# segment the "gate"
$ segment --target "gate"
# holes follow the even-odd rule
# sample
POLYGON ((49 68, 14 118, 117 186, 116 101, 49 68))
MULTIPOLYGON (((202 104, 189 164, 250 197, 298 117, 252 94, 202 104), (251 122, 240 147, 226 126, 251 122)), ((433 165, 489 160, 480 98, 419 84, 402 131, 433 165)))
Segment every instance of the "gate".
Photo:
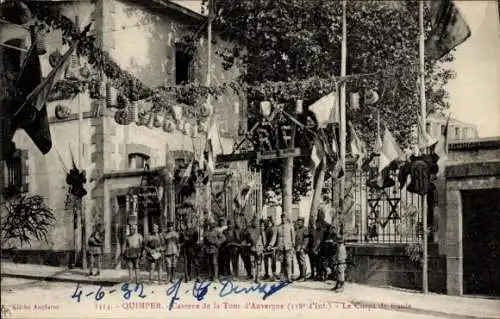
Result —
POLYGON ((407 191, 406 186, 400 187, 398 180, 398 170, 389 172, 390 181, 394 182, 392 186, 383 189, 379 189, 371 186, 376 183, 376 167, 368 171, 357 171, 352 175, 354 186, 351 195, 354 199, 356 214, 356 226, 359 230, 359 236, 358 241, 362 242, 381 243, 412 243, 420 241, 423 235, 422 218, 423 202, 421 196, 407 191))

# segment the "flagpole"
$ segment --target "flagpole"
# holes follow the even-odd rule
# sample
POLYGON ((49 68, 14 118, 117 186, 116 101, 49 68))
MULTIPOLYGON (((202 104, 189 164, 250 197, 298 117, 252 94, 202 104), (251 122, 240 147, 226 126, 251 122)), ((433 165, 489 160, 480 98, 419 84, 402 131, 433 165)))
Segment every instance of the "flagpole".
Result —
MULTIPOLYGON (((340 217, 344 212, 345 175, 346 145, 346 85, 344 80, 340 84, 340 153, 340 157, 342 169, 344 173, 340 180, 340 192, 339 201, 340 217)), ((342 32, 341 55, 341 78, 346 76, 347 48, 347 29, 346 12, 347 0, 343 0, 342 5, 342 32)))
MULTIPOLYGON (((210 88, 211 82, 212 55, 211 53, 212 47, 212 23, 214 18, 213 5, 214 7, 213 0, 208 0, 208 16, 207 33, 208 31, 207 37, 208 41, 207 46, 207 71, 206 86, 210 88)), ((207 183, 207 201, 205 206, 208 210, 208 216, 210 219, 211 215, 211 188, 212 184, 210 179, 207 183)), ((211 104, 211 97, 209 93, 207 100, 210 110, 213 122, 213 108, 211 104)), ((208 131, 207 136, 208 138, 208 131)))
MULTIPOLYGON (((425 84, 425 44, 424 21, 424 1, 419 1, 419 18, 420 40, 419 46, 420 52, 420 94, 421 114, 421 118, 424 130, 426 127, 426 107, 425 84)), ((427 212, 425 208, 425 194, 421 198, 423 233, 423 262, 422 285, 423 293, 428 293, 428 251, 427 216, 427 212)))

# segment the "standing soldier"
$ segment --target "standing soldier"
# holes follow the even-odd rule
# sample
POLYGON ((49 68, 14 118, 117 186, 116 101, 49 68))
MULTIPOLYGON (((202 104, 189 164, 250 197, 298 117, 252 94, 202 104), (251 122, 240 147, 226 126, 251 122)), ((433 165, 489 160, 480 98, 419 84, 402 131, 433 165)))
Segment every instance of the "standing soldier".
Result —
POLYGON ((152 278, 155 267, 158 275, 158 283, 161 283, 162 263, 163 243, 162 237, 159 233, 159 228, 157 224, 153 224, 152 229, 152 234, 150 234, 145 242, 146 258, 149 264, 149 279, 152 283, 153 279, 152 278))
POLYGON ((260 269, 262 262, 263 256, 266 240, 266 236, 264 228, 264 220, 260 220, 260 224, 255 216, 252 221, 252 224, 247 233, 248 235, 248 241, 250 244, 250 248, 252 264, 252 276, 255 283, 259 283, 259 279, 260 269))
POLYGON ((343 236, 339 233, 337 237, 337 243, 336 264, 336 268, 335 266, 337 280, 336 285, 333 289, 338 292, 342 292, 344 288, 345 278, 345 274, 347 263, 347 253, 345 243, 343 236))
POLYGON ((139 260, 143 254, 143 237, 137 231, 137 224, 134 222, 130 222, 130 234, 126 237, 124 245, 122 254, 124 257, 127 265, 128 271, 128 280, 131 281, 132 279, 132 273, 134 270, 135 276, 135 283, 138 284, 139 278, 138 272, 139 270, 139 260))
POLYGON ((238 263, 239 259, 239 246, 241 241, 241 237, 240 230, 238 224, 233 228, 233 223, 229 220, 227 224, 227 227, 223 234, 226 240, 228 257, 230 264, 228 269, 229 273, 228 275, 234 277, 232 278, 237 278, 239 274, 239 267, 238 263))
POLYGON ((207 232, 204 234, 205 248, 205 252, 206 252, 209 271, 210 280, 213 281, 218 278, 219 273, 218 272, 218 260, 219 250, 220 244, 225 240, 221 232, 217 230, 215 226, 215 222, 209 220, 207 232))
POLYGON ((174 229, 174 223, 170 221, 167 224, 167 231, 168 232, 164 233, 163 239, 165 243, 165 252, 164 250, 166 269, 168 278, 167 281, 174 282, 174 275, 177 264, 179 253, 180 252, 179 245, 180 236, 174 229))
POLYGON ((285 281, 290 283, 292 282, 291 273, 291 266, 293 259, 293 252, 295 245, 295 233, 293 225, 291 223, 289 218, 287 218, 285 214, 281 214, 282 223, 278 226, 277 230, 276 235, 271 242, 271 245, 268 246, 268 249, 272 249, 272 248, 276 242, 276 248, 280 257, 280 260, 285 281))
POLYGON ((102 252, 104 244, 104 227, 100 223, 95 226, 95 228, 88 241, 90 261, 90 267, 89 276, 93 276, 93 267, 96 266, 97 268, 97 273, 94 275, 99 277, 102 263, 102 252))
POLYGON ((240 214, 241 232, 240 252, 243 262, 245 270, 247 274, 247 279, 252 279, 251 259, 250 255, 250 251, 249 247, 250 243, 248 241, 248 231, 247 222, 243 214, 240 214))
POLYGON ((306 278, 307 267, 306 264, 306 250, 308 246, 309 236, 307 227, 304 226, 304 218, 298 218, 297 225, 295 241, 295 246, 296 256, 299 268, 299 276, 296 280, 305 280, 306 278))
MULTIPOLYGON (((274 251, 264 256, 264 267, 265 272, 264 279, 269 279, 272 277, 279 278, 276 272, 276 255, 274 251), (271 273, 271 277, 269 274, 269 263, 271 263, 271 273)), ((276 235, 276 227, 273 218, 269 215, 265 229, 267 242, 266 243, 266 247, 269 247, 271 245, 271 241, 276 235)))
POLYGON ((227 226, 224 218, 220 218, 219 221, 217 228, 217 231, 221 233, 224 237, 224 242, 223 240, 220 244, 219 250, 218 263, 219 271, 222 276, 229 276, 230 274, 230 259, 229 252, 227 244, 227 239, 225 235, 225 232, 227 228, 227 226))
POLYGON ((201 251, 199 241, 199 231, 195 226, 192 221, 188 220, 186 229, 183 235, 184 251, 185 263, 184 268, 185 278, 186 282, 190 281, 194 272, 197 283, 200 279, 199 273, 200 271, 200 265, 199 260, 201 257, 201 251))

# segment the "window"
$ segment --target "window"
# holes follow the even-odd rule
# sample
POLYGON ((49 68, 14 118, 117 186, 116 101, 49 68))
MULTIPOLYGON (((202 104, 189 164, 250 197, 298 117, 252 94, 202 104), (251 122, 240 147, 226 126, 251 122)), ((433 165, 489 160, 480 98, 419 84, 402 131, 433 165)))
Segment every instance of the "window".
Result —
POLYGON ((176 80, 176 85, 179 85, 187 83, 192 82, 193 78, 192 77, 192 65, 194 60, 192 54, 185 52, 184 48, 176 48, 175 58, 176 80))
POLYGON ((132 153, 134 154, 129 154, 128 159, 129 166, 128 164, 129 169, 142 169, 147 165, 145 164, 150 165, 150 157, 144 154, 136 153, 132 153))
POLYGON ((460 139, 460 128, 456 127, 458 128, 455 128, 455 137, 456 139, 460 139))
POLYGON ((426 133, 429 133, 430 135, 431 131, 431 123, 426 123, 426 133))

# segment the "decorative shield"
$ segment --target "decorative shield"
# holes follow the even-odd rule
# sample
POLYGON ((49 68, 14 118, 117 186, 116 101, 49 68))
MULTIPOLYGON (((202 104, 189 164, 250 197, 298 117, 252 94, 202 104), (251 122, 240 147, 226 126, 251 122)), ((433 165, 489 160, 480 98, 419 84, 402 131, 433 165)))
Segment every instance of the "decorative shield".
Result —
POLYGON ((172 107, 173 115, 174 119, 178 122, 182 120, 183 110, 183 109, 182 105, 178 104, 179 105, 175 105, 172 107))
POLYGON ((364 100, 365 104, 369 105, 374 104, 379 101, 379 96, 377 92, 374 90, 371 89, 365 92, 364 100))
POLYGON ((164 119, 164 115, 159 113, 158 112, 155 116, 154 123, 154 127, 159 128, 163 126, 164 119))
POLYGON ((58 119, 64 119, 68 118, 70 114, 70 110, 68 107, 61 105, 57 105, 55 109, 55 117, 58 119))

